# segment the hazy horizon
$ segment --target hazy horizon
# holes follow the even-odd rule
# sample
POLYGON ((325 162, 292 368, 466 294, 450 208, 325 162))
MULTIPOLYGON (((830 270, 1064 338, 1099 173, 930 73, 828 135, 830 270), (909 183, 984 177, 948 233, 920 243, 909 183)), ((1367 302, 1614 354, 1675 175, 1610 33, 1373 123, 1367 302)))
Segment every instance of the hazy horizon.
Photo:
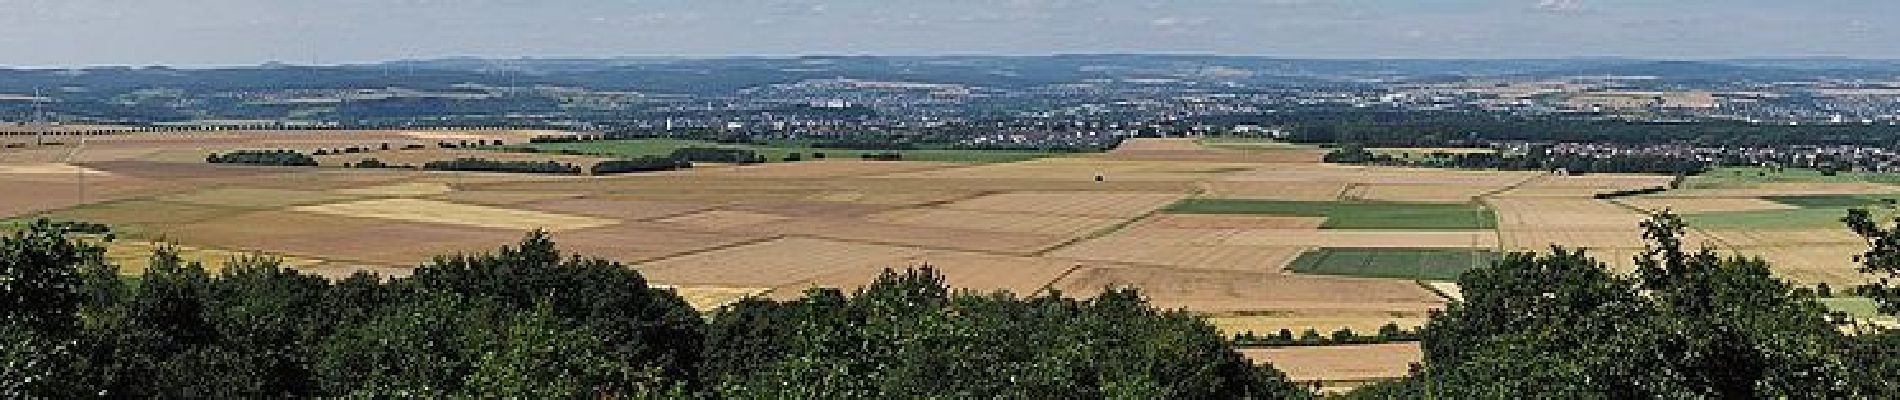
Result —
POLYGON ((1111 54, 1176 54, 1252 56, 1304 59, 1526 59, 1613 58, 1691 60, 1747 58, 1806 58, 1899 59, 1900 3, 1863 0, 1772 1, 1768 0, 1449 0, 1427 3, 1391 0, 980 0, 954 1, 796 0, 574 0, 539 2, 523 0, 0 0, 11 12, 0 17, 0 65, 19 67, 66 67, 110 65, 239 66, 277 62, 302 65, 329 65, 462 57, 499 59, 532 58, 873 56, 1111 54))

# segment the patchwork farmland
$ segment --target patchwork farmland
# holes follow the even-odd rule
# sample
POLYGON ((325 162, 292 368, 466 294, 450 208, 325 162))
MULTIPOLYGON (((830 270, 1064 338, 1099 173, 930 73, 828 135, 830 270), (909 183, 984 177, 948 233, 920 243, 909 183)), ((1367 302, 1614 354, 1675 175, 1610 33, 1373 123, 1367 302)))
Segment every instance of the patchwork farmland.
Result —
MULTIPOLYGON (((485 250, 513 242, 529 229, 546 229, 569 251, 623 261, 707 310, 750 296, 789 298, 818 286, 850 289, 870 281, 885 268, 935 266, 959 290, 1090 296, 1112 287, 1136 287, 1156 305, 1201 313, 1228 333, 1350 329, 1365 332, 1391 322, 1411 328, 1456 296, 1455 275, 1507 251, 1539 251, 1554 245, 1585 247, 1616 267, 1629 268, 1642 243, 1638 225, 1645 211, 1668 209, 1688 215, 1692 241, 1773 260, 1781 275, 1804 284, 1850 285, 1858 280, 1851 257, 1859 244, 1837 224, 1846 207, 1889 207, 1900 191, 1877 183, 1723 178, 1691 179, 1682 189, 1636 197, 1597 199, 1598 193, 1670 185, 1674 177, 1629 175, 1558 176, 1538 173, 1328 165, 1319 162, 1320 149, 1291 146, 1204 145, 1187 139, 1139 139, 1105 154, 1012 154, 987 158, 935 152, 929 161, 806 160, 609 176, 567 176, 337 167, 370 158, 407 165, 470 156, 589 164, 610 157, 649 152, 667 143, 595 146, 593 155, 540 155, 439 147, 470 142, 520 146, 543 131, 363 131, 173 133, 100 136, 69 145, 0 149, 0 218, 47 217, 112 224, 123 237, 108 256, 135 265, 136 254, 162 240, 186 246, 185 256, 210 261, 252 252, 283 256, 298 268, 334 278, 361 271, 398 276, 435 255, 485 250), (207 165, 208 153, 246 149, 334 150, 353 146, 365 151, 319 157, 319 168, 207 165)), ((1401 374, 1418 349, 1403 345, 1255 353, 1310 381, 1354 381, 1401 374), (1337 358, 1365 356, 1397 363, 1368 370, 1338 368, 1337 358)))

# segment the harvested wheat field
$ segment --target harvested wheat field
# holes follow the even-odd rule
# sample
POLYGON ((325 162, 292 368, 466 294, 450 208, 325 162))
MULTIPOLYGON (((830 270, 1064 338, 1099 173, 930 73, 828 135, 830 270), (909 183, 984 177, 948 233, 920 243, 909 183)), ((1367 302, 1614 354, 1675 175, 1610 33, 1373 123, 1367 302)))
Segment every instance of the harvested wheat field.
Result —
POLYGON ((267 209, 345 201, 364 197, 342 193, 332 193, 321 191, 239 187, 222 187, 157 197, 161 201, 218 207, 267 209))
POLYGON ((719 207, 715 205, 635 200, 607 199, 587 197, 578 197, 536 201, 510 206, 516 208, 574 215, 581 215, 624 220, 651 220, 684 215, 719 207))
POLYGON ((1023 214, 976 211, 953 209, 905 209, 873 215, 868 218, 873 221, 915 226, 1035 234, 1069 237, 1074 237, 1102 230, 1124 221, 1119 219, 1087 217, 1083 216, 1030 213, 1023 214))
POLYGON ((750 297, 763 293, 770 289, 762 288, 739 288, 708 286, 699 286, 681 287, 655 284, 656 288, 671 290, 678 295, 696 310, 703 312, 712 312, 720 308, 750 297))
POLYGON ((1570 176, 1551 175, 1540 176, 1510 190, 1502 192, 1499 196, 1522 197, 1555 197, 1588 198, 1596 194, 1624 190, 1642 189, 1668 186, 1675 178, 1668 176, 1650 175, 1602 174, 1570 176))
POLYGON ((1253 361, 1271 363, 1279 368, 1295 381, 1318 383, 1323 391, 1340 391, 1375 381, 1406 376, 1412 364, 1422 362, 1423 356, 1419 345, 1415 343, 1340 346, 1296 347, 1269 349, 1242 349, 1241 353, 1253 361))
POLYGON ((753 212, 720 210, 711 210, 657 220, 657 222, 694 228, 716 230, 728 230, 748 226, 784 221, 791 218, 776 215, 753 212))
POLYGON ((454 191, 449 184, 438 182, 406 182, 393 184, 343 189, 337 191, 342 194, 369 197, 416 197, 446 194, 454 191))
POLYGON ((1809 285, 1825 283, 1837 290, 1871 282, 1874 278, 1856 271, 1861 265, 1852 258, 1868 250, 1866 244, 1842 245, 1810 244, 1806 245, 1750 247, 1733 248, 1734 253, 1762 258, 1770 263, 1772 269, 1777 275, 1800 284, 1809 285))
POLYGON ((771 293, 772 297, 783 299, 795 298, 805 290, 812 288, 837 288, 854 289, 870 284, 886 269, 901 271, 905 268, 931 267, 944 275, 946 283, 956 290, 967 290, 981 293, 1006 292, 1020 296, 1034 295, 1043 291, 1054 281, 1065 273, 1081 267, 1084 263, 1057 259, 991 255, 975 253, 932 251, 904 260, 903 264, 877 265, 847 270, 776 288, 771 293))
POLYGON ((645 263, 638 267, 650 280, 666 284, 685 286, 778 287, 797 284, 848 271, 858 271, 911 265, 927 252, 920 249, 895 246, 855 243, 809 238, 785 238, 736 247, 663 259, 645 263))
POLYGON ((295 211, 363 218, 378 218, 418 222, 518 230, 544 229, 558 231, 590 228, 611 225, 618 221, 591 217, 453 203, 433 200, 396 198, 364 200, 352 202, 294 207, 295 211))
POLYGON ((302 268, 321 264, 321 260, 293 257, 257 252, 233 251, 203 248, 145 241, 116 240, 104 244, 106 260, 119 268, 119 272, 125 274, 142 274, 150 267, 153 254, 162 246, 168 246, 175 250, 182 261, 200 263, 209 272, 215 274, 225 269, 229 262, 237 258, 248 257, 266 257, 278 259, 285 267, 302 268))
POLYGON ((520 241, 524 230, 479 228, 472 226, 401 222, 383 219, 358 218, 276 210, 251 212, 176 226, 163 234, 171 241, 215 248, 262 252, 384 266, 413 266, 429 260, 431 256, 488 250, 520 241))
POLYGON ((1355 191, 1343 197, 1350 199, 1376 201, 1444 203, 1465 203, 1473 201, 1477 197, 1499 189, 1494 187, 1480 186, 1389 184, 1369 184, 1355 187, 1355 191))
POLYGON ((925 227, 885 223, 860 219, 836 218, 794 218, 776 223, 733 228, 738 231, 833 239, 843 241, 860 242, 943 250, 953 250, 1028 255, 1070 240, 1062 236, 935 227, 925 227))
POLYGON ((1177 194, 1133 193, 1027 192, 997 194, 946 204, 945 208, 966 210, 1027 213, 1049 215, 1065 215, 1107 217, 1131 217, 1154 211, 1183 197, 1177 194))
POLYGON ((691 253, 764 241, 774 236, 763 234, 716 232, 683 228, 665 224, 645 222, 627 222, 608 226, 555 232, 552 236, 563 249, 573 253, 632 263, 642 262, 691 253))
POLYGON ((1298 311, 1314 313, 1339 312, 1358 313, 1375 312, 1418 313, 1440 307, 1445 300, 1410 281, 1395 280, 1297 276, 1271 272, 1196 270, 1141 267, 1090 267, 1078 270, 1057 282, 1055 288, 1080 296, 1091 296, 1109 288, 1137 287, 1157 306, 1163 308, 1182 308, 1208 313, 1228 313, 1258 311, 1298 311))
POLYGON ((1318 229, 1324 223, 1325 217, 1301 217, 1258 215, 1181 214, 1156 214, 1143 219, 1125 229, 1130 230, 1137 230, 1149 228, 1162 229, 1318 229))
POLYGON ((1259 229, 1237 232, 1223 242, 1230 245, 1261 246, 1355 247, 1360 248, 1481 248, 1496 247, 1498 243, 1497 235, 1491 230, 1447 231, 1388 231, 1366 230, 1308 230, 1259 229))
POLYGON ((1693 214, 1719 212, 1782 210, 1790 210, 1799 208, 1794 206, 1753 197, 1734 198, 1730 197, 1640 197, 1617 200, 1617 202, 1648 211, 1658 211, 1667 210, 1680 214, 1693 214))
POLYGON ((1863 238, 1846 229, 1818 229, 1780 230, 1756 229, 1708 229, 1699 231, 1714 237, 1720 246, 1731 248, 1747 248, 1771 246, 1829 245, 1838 246, 1867 246, 1863 238))
POLYGON ((1138 240, 1120 240, 1111 239, 1084 241, 1049 253, 1050 256, 1083 260, 1166 266, 1183 268, 1265 272, 1280 271, 1307 248, 1299 247, 1229 246, 1215 245, 1177 245, 1150 243, 1138 240))

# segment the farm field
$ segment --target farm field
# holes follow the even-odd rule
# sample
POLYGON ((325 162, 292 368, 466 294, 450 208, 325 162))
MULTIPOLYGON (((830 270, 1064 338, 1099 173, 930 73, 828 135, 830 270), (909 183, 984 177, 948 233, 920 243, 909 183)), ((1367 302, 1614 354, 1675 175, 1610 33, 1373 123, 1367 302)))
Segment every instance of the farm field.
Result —
POLYGON ((1490 264, 1496 257, 1492 252, 1479 250, 1410 249, 1320 248, 1306 252, 1290 264, 1289 271, 1303 274, 1441 281, 1455 281, 1459 274, 1477 267, 1490 264))
POLYGON ((711 147, 752 150, 772 161, 784 160, 790 154, 801 154, 803 158, 812 158, 818 153, 825 154, 827 159, 855 159, 864 154, 893 152, 901 154, 904 160, 967 163, 991 163, 1023 161, 1057 155, 1053 153, 1029 151, 987 151, 940 149, 926 149, 883 151, 815 148, 794 143, 783 145, 730 144, 691 140, 657 139, 632 139, 579 143, 540 143, 517 146, 531 148, 547 152, 572 152, 584 154, 617 157, 663 156, 677 149, 689 147, 711 147))
POLYGON ((1221 199, 1190 199, 1170 205, 1165 211, 1172 213, 1201 214, 1250 214, 1307 217, 1324 217, 1327 221, 1320 227, 1328 229, 1488 229, 1495 226, 1495 215, 1487 209, 1468 204, 1405 203, 1385 202, 1319 202, 1221 199))
MULTIPOLYGON (((1642 243, 1637 225, 1646 210, 1669 208, 1685 213, 1694 228, 1689 241, 1769 259, 1783 278, 1843 288, 1864 279, 1852 269, 1858 239, 1837 228, 1844 209, 1900 196, 1880 181, 1774 180, 1730 183, 1613 200, 1593 199, 1595 193, 1668 183, 1672 177, 1615 175, 1567 177, 1533 173, 1326 165, 1310 147, 1229 143, 1214 149, 1192 140, 1131 140, 1125 150, 1088 155, 1004 154, 873 163, 847 157, 599 177, 316 167, 264 167, 204 164, 204 153, 237 149, 310 149, 498 140, 511 147, 548 132, 476 131, 366 131, 362 132, 228 132, 103 136, 79 146, 0 149, 0 218, 48 217, 113 224, 121 239, 108 255, 137 273, 140 254, 161 241, 180 244, 191 256, 214 264, 231 255, 257 253, 284 256, 294 267, 333 278, 360 271, 399 276, 436 255, 487 250, 514 242, 528 229, 547 229, 566 250, 625 262, 705 311, 751 296, 787 298, 816 287, 854 289, 887 269, 932 265, 960 290, 1088 296, 1119 287, 1136 287, 1156 305, 1204 314, 1225 332, 1353 328, 1368 332, 1388 322, 1414 328, 1457 291, 1444 280, 1503 251, 1543 250, 1552 245, 1585 247, 1613 266, 1627 269, 1642 243)), ((1340 371, 1327 366, 1344 356, 1399 363, 1389 353, 1346 349, 1275 354, 1277 364, 1317 381, 1350 381, 1385 372, 1340 371)), ((623 154, 670 151, 666 143, 578 142, 623 154)), ((434 156, 497 153, 432 148, 407 152, 434 156)), ((492 158, 569 160, 571 156, 520 153, 492 158)), ((374 152, 331 157, 386 157, 374 152)))
POLYGON ((1308 347, 1296 347, 1272 349, 1246 349, 1241 352, 1252 360, 1270 362, 1275 366, 1288 365, 1281 368, 1293 380, 1319 383, 1322 391, 1341 391, 1378 379, 1405 376, 1411 364, 1421 362, 1423 358, 1422 352, 1417 344, 1382 344, 1372 345, 1308 347))

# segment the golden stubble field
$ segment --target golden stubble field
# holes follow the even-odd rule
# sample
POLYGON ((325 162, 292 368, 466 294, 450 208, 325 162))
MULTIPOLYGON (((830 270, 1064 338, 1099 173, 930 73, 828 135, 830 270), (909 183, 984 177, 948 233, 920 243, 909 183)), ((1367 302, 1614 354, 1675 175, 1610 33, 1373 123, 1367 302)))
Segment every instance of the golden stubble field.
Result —
MULTIPOLYGON (((206 152, 251 148, 307 149, 488 140, 519 143, 537 132, 375 131, 371 132, 227 132, 112 136, 88 139, 87 144, 0 150, 0 218, 39 215, 112 223, 127 237, 113 258, 131 260, 141 244, 161 240, 183 244, 201 259, 256 252, 287 257, 298 268, 336 278, 359 270, 398 276, 435 255, 488 250, 518 240, 527 229, 547 229, 571 252, 623 261, 707 310, 749 296, 791 298, 813 287, 854 288, 872 281, 882 269, 933 266, 960 290, 1087 296, 1115 287, 1137 287, 1158 306, 1202 313, 1227 332, 1352 328, 1363 333, 1386 323, 1417 326, 1457 288, 1438 283, 1433 291, 1414 281, 1293 274, 1286 267, 1304 252, 1327 247, 1540 250, 1552 244, 1587 247, 1621 268, 1642 244, 1636 226, 1645 208, 1664 207, 1713 211, 1772 209, 1777 206, 1724 188, 1708 200, 1648 199, 1622 204, 1590 198, 1595 193, 1667 182, 1667 177, 1621 176, 1560 177, 1528 172, 1494 172, 1326 165, 1318 162, 1319 150, 1291 147, 1213 149, 1189 140, 1142 139, 1112 153, 997 164, 966 164, 832 160, 598 177, 207 165, 201 161, 206 152), (1326 218, 1307 216, 1169 214, 1163 208, 1185 198, 1483 204, 1498 214, 1497 229, 1441 230, 1324 230, 1326 218)), ((1785 266, 1783 273, 1801 279, 1844 279, 1839 232, 1808 232, 1818 247, 1790 246, 1743 232, 1696 232, 1694 243, 1735 243, 1785 266)), ((1405 356, 1364 349, 1257 353, 1306 380, 1348 381, 1403 373, 1405 356), (1367 362, 1379 365, 1372 370, 1347 368, 1367 362)), ((425 150, 413 154, 462 155, 461 151, 425 150)), ((1789 191, 1829 191, 1833 187, 1798 187, 1789 191)))

